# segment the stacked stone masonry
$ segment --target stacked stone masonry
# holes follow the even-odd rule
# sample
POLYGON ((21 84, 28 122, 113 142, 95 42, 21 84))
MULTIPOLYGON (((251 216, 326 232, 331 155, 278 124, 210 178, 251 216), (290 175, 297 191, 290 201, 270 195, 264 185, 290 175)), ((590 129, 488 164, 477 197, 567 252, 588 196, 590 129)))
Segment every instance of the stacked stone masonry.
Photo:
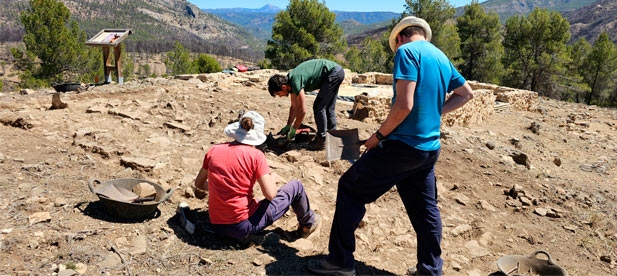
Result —
POLYGON ((496 97, 496 101, 505 103, 509 103, 510 109, 520 111, 535 111, 537 108, 538 94, 535 92, 527 90, 523 90, 483 83, 481 83, 474 81, 469 81, 470 86, 475 90, 480 89, 486 89, 491 90, 496 97))
MULTIPOLYGON (((454 111, 442 116, 442 123, 447 126, 455 126, 453 125, 464 126, 477 125, 495 113, 494 108, 495 96, 491 90, 485 89, 474 90, 474 98, 462 107, 454 111)), ((448 98, 453 93, 451 93, 446 97, 448 98)))
MULTIPOLYGON (((468 81, 474 92, 474 99, 464 106, 442 117, 443 124, 447 126, 464 126, 477 125, 490 116, 495 113, 496 106, 500 106, 500 110, 503 110, 504 103, 507 103, 508 108, 519 111, 535 111, 537 107, 538 93, 531 91, 521 90, 489 84, 486 84, 473 81, 468 81)), ((380 123, 384 121, 390 109, 391 101, 391 97, 377 96, 370 96, 365 94, 355 96, 352 111, 351 118, 366 122, 375 122, 380 123)), ((358 74, 353 76, 353 82, 361 84, 392 84, 392 75, 380 73, 367 73, 363 74, 358 74)))
POLYGON ((351 114, 351 118, 357 120, 365 122, 378 123, 382 123, 385 119, 390 109, 391 103, 391 98, 382 96, 370 96, 365 93, 364 94, 356 95, 354 98, 354 103, 351 114))

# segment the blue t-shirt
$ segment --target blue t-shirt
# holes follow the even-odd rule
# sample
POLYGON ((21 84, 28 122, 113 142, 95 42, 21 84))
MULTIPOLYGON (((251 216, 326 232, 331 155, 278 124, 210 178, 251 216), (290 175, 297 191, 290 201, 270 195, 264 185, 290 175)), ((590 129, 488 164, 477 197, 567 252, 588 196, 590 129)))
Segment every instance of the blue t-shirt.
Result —
POLYGON ((393 105, 396 100, 396 80, 407 80, 416 82, 416 88, 413 107, 410 113, 398 127, 389 135, 387 139, 398 140, 420 150, 431 151, 440 149, 440 126, 442 109, 447 93, 463 85, 466 81, 443 52, 428 41, 415 41, 403 45, 397 50, 394 61, 393 77, 395 81, 393 85, 394 94, 392 100, 393 105))

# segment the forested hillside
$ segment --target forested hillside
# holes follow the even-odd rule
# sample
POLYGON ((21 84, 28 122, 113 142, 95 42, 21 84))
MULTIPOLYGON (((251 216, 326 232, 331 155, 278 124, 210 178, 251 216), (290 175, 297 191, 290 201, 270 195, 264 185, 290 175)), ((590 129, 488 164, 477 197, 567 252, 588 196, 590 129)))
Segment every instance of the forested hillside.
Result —
POLYGON ((572 41, 576 41, 580 38, 584 38, 588 41, 595 41, 601 32, 606 32, 611 40, 617 44, 617 1, 613 0, 602 0, 591 5, 574 11, 565 13, 564 16, 567 18, 571 25, 572 41))
MULTIPOLYGON (((138 0, 67 0, 63 3, 71 10, 72 16, 90 38, 102 29, 119 28, 133 29, 133 35, 125 41, 127 49, 132 52, 144 52, 157 53, 169 51, 173 48, 175 41, 179 41, 192 51, 208 53, 225 56, 232 56, 248 60, 258 60, 262 58, 265 44, 262 40, 257 39, 249 32, 225 21, 214 15, 202 12, 195 6, 183 0, 152 1, 138 0)), ((18 12, 28 7, 28 0, 0 0, 3 9, 0 13, 1 26, 0 42, 20 41, 24 28, 19 24, 18 12)))
MULTIPOLYGON (((551 10, 562 12, 567 12, 579 9, 589 5, 597 1, 598 0, 490 0, 481 3, 482 7, 488 12, 496 12, 504 23, 506 19, 514 15, 527 15, 536 8, 545 8, 551 10)), ((457 14, 461 14, 464 8, 460 6, 457 10, 457 14)))

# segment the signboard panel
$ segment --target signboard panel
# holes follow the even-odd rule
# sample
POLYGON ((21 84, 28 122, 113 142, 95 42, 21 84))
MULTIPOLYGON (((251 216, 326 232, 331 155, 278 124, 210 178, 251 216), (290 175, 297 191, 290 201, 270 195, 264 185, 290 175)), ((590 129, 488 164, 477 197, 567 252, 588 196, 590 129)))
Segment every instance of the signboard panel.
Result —
POLYGON ((119 44, 131 34, 133 30, 127 29, 104 29, 97 34, 93 37, 86 41, 86 45, 93 46, 115 46, 119 44))

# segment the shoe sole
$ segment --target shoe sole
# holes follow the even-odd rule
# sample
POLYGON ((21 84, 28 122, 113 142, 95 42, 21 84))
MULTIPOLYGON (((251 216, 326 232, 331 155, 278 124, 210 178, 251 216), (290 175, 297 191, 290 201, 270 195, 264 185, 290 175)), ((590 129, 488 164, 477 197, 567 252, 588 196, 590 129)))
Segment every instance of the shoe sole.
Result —
POLYGON ((318 229, 321 223, 321 217, 319 214, 315 214, 315 218, 314 221, 309 230, 306 234, 301 235, 300 238, 307 238, 318 229))
POLYGON ((319 266, 321 267, 306 267, 306 270, 316 275, 325 275, 346 276, 356 276, 356 272, 355 269, 354 269, 347 271, 342 269, 342 268, 334 266, 335 265, 327 264, 332 267, 328 267, 330 268, 323 267, 324 263, 320 263, 319 266))

